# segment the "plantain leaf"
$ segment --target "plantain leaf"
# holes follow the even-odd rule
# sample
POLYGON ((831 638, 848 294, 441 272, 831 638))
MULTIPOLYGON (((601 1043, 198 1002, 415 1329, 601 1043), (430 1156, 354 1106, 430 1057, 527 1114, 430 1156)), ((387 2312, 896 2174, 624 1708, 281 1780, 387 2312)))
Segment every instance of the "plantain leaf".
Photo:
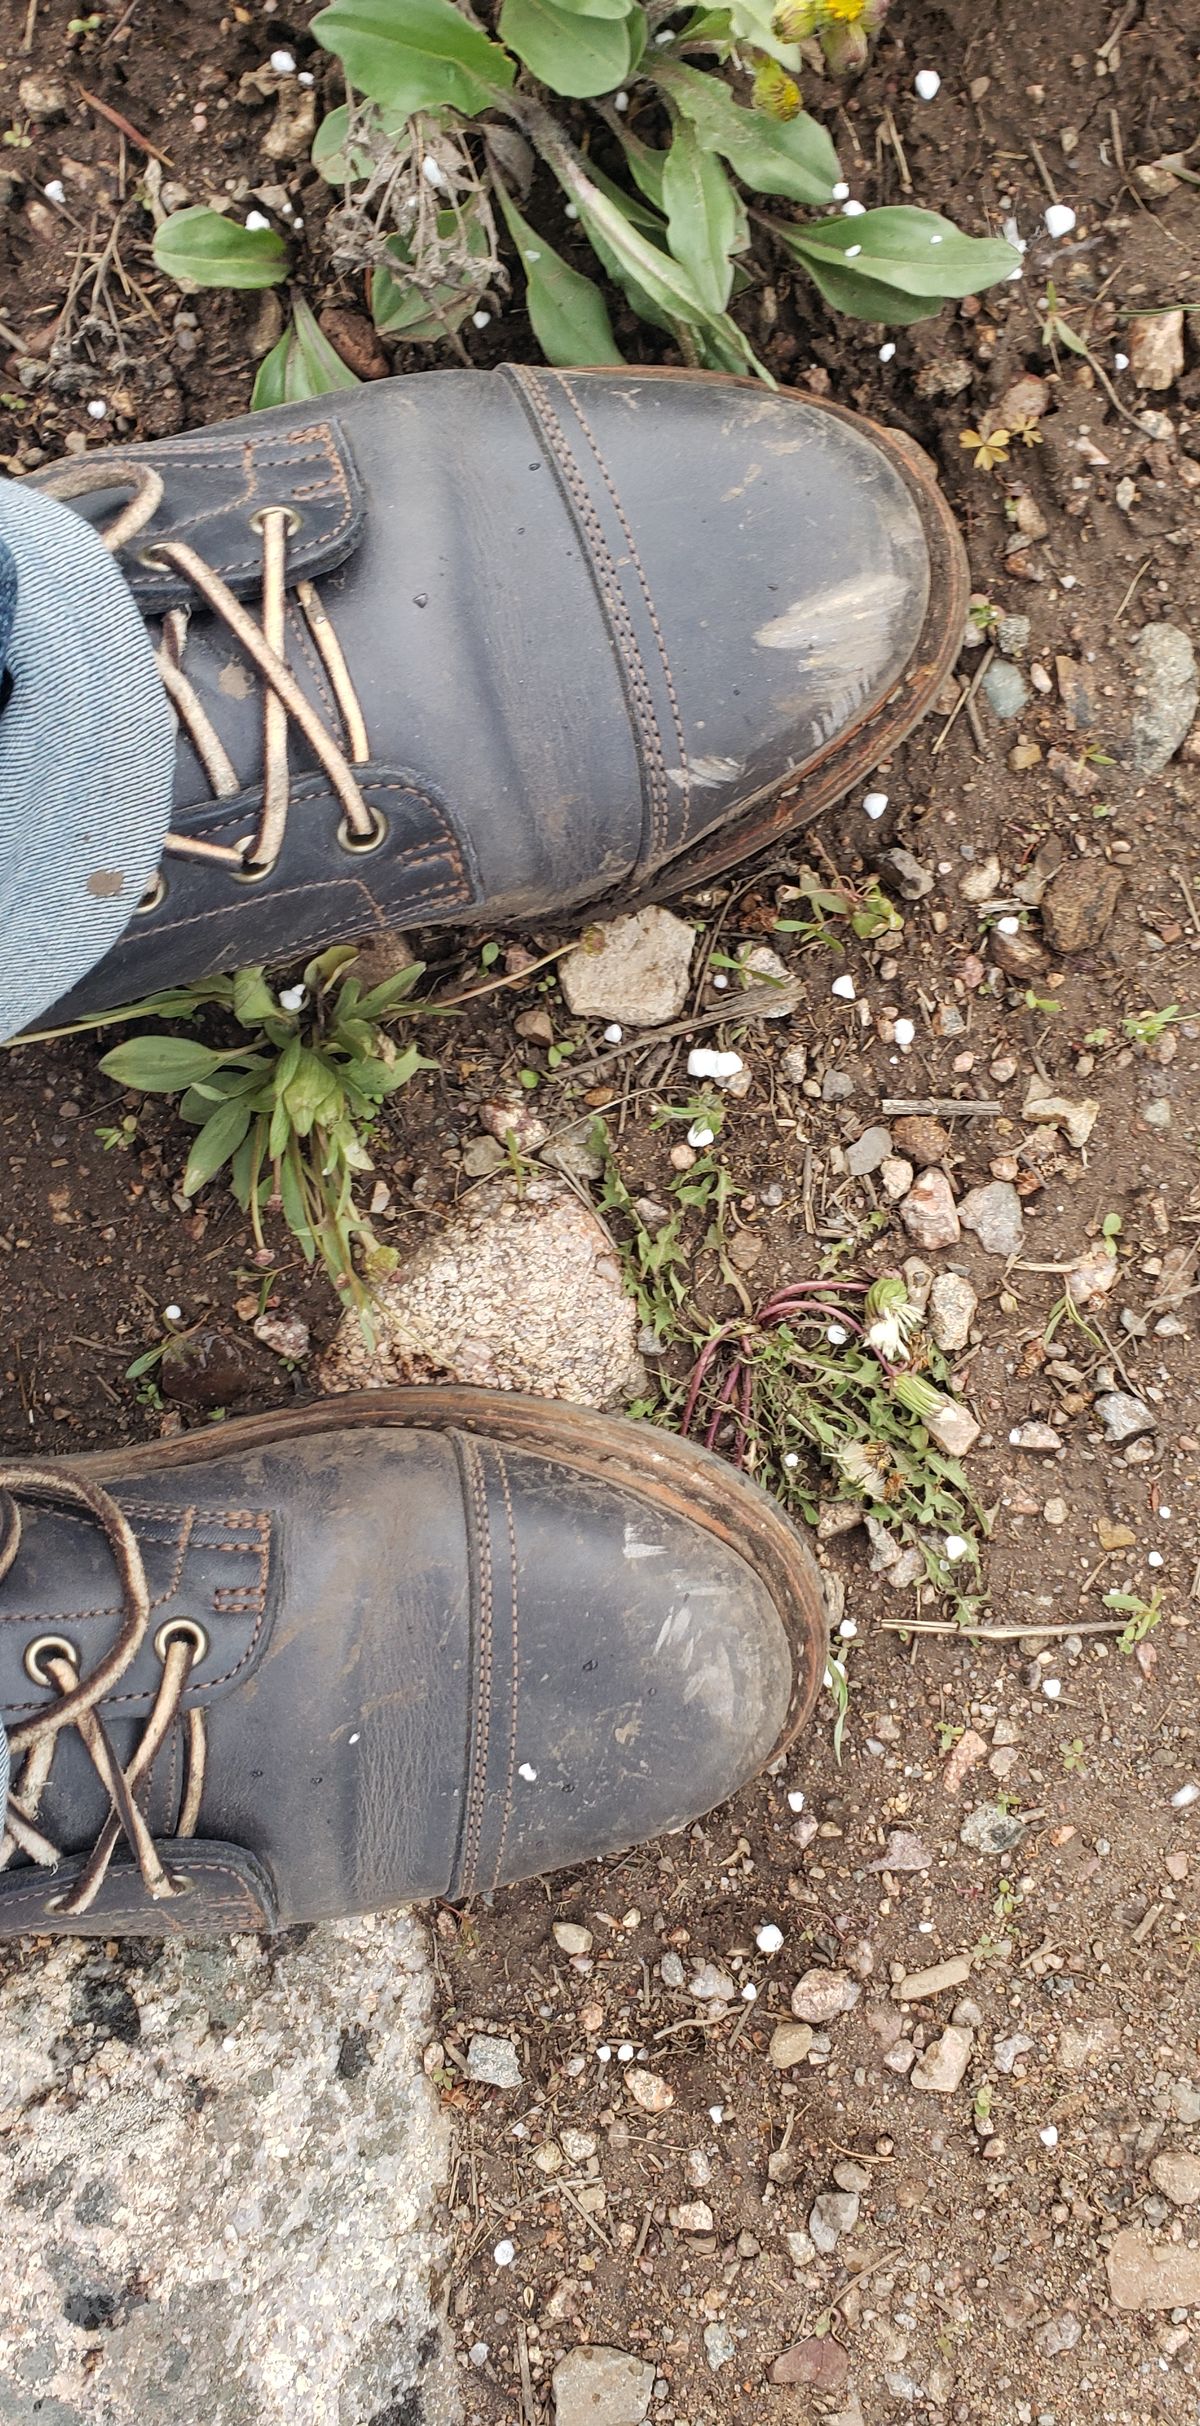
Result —
POLYGON ((231 289, 262 289, 278 283, 286 276, 288 257, 283 239, 272 228, 252 229, 208 207, 196 205, 177 211, 161 223, 154 236, 153 253, 156 266, 168 277, 198 286, 231 289))
POLYGON ((361 383, 325 337, 307 303, 297 295, 290 324, 259 366, 251 398, 251 410, 259 410, 283 403, 299 403, 324 393, 352 388, 361 383))
POLYGON ((251 1107, 244 1099, 233 1098, 223 1103, 211 1114, 198 1134, 188 1159, 182 1183, 183 1195, 191 1196, 216 1175, 226 1162, 230 1161, 249 1131, 252 1116, 251 1107))
POLYGON ((450 105, 472 115, 486 107, 496 87, 509 87, 514 79, 513 63, 501 48, 463 16, 450 0, 334 0, 312 20, 312 29, 323 46, 341 60, 349 83, 371 100, 409 115, 415 110, 450 105))
POLYGON ((621 84, 628 74, 645 38, 645 22, 640 8, 629 8, 620 18, 579 15, 559 5, 557 0, 503 0, 499 23, 502 38, 543 85, 565 97, 584 98, 605 94, 621 84))
POLYGON ((720 153, 744 182, 760 193, 778 195, 813 207, 829 203, 840 173, 836 152, 824 126, 806 112, 782 122, 741 107, 721 79, 677 61, 656 59, 652 79, 666 92, 680 114, 692 124, 704 149, 720 153))
POLYGON ((209 1078, 227 1060, 227 1055, 184 1037, 142 1036, 116 1047, 101 1059, 99 1067, 119 1084, 146 1092, 176 1093, 209 1078))
POLYGON ((665 160, 662 183, 670 253, 688 271, 702 300, 713 310, 722 312, 729 299, 733 277, 732 253, 743 248, 749 236, 745 212, 716 154, 703 148, 691 123, 681 120, 665 160))
POLYGON ((1003 239, 969 237, 940 215, 908 206, 891 206, 848 219, 841 217, 800 227, 773 225, 780 242, 806 267, 830 306, 857 319, 901 325, 935 314, 944 300, 969 294, 1006 279, 1020 263, 1019 253, 1003 239))
POLYGON ((562 259, 522 216, 498 179, 494 188, 526 276, 526 303, 533 331, 548 362, 558 367, 622 363, 623 358, 616 345, 604 300, 597 286, 562 259))

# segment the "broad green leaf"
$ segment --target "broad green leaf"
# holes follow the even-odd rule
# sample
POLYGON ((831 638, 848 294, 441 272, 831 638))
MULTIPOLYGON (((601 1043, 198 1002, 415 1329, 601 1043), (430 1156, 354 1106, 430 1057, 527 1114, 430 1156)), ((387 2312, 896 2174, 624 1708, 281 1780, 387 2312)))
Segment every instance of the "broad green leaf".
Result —
POLYGON ((557 0, 557 5, 564 14, 587 16, 604 19, 623 19, 630 14, 631 0, 557 0))
POLYGON ((498 179, 494 187, 510 234, 518 252, 526 278, 526 303, 533 331, 548 362, 558 367, 621 363, 623 359, 615 343, 605 303, 597 286, 563 260, 525 220, 498 179))
POLYGON ((502 38, 540 81, 563 97, 586 98, 606 93, 623 83, 635 56, 635 25, 641 17, 640 9, 631 9, 618 18, 575 15, 552 0, 503 0, 499 22, 502 38))
POLYGON ((277 1015, 279 1006, 276 995, 264 978, 263 969, 261 965, 247 967, 236 971, 233 982, 233 1013, 240 1025, 250 1027, 261 1024, 264 1018, 277 1015))
POLYGON ((778 0, 731 0, 729 13, 732 34, 736 42, 753 45, 756 50, 766 53, 794 75, 798 74, 802 63, 798 44, 781 38, 775 30, 774 21, 778 13, 778 0))
MULTIPOLYGON (((623 128, 621 135, 621 143, 633 178, 641 193, 657 213, 665 215, 663 196, 663 177, 667 155, 665 151, 648 145, 623 128)), ((591 174, 597 176, 596 167, 591 163, 591 174)))
POLYGON ((943 300, 966 295, 1008 278, 1021 259, 1015 249, 1002 239, 967 237, 941 216, 909 206, 891 206, 849 219, 841 217, 802 227, 775 228, 775 232, 812 275, 824 297, 835 308, 859 319, 903 325, 936 312, 943 300))
POLYGON ((745 213, 718 157, 701 146, 694 128, 685 119, 679 124, 666 159, 662 183, 669 245, 673 257, 687 269, 703 301, 713 310, 722 311, 730 296, 733 273, 731 254, 746 244, 748 232, 745 213))
MULTIPOLYGON (((666 240, 665 215, 659 205, 654 205, 629 192, 599 168, 595 162, 589 159, 586 171, 592 182, 615 204, 632 224, 664 250, 666 240)), ((650 153, 649 157, 665 163, 666 153, 657 154, 650 153)), ((661 193, 661 167, 656 180, 661 193)))
POLYGON ((298 295, 294 302, 292 319, 283 336, 262 361, 252 392, 251 410, 261 410, 280 403, 301 403, 321 394, 353 388, 361 383, 325 337, 307 303, 298 295))
POLYGON ((100 1069, 119 1084, 147 1092, 174 1093, 207 1079, 227 1060, 227 1055, 186 1038, 161 1036, 141 1036, 117 1047, 100 1059, 100 1069))
POLYGON ((246 1102, 235 1098, 226 1102, 213 1112, 198 1135, 189 1156, 182 1183, 183 1195, 192 1196, 230 1160, 246 1136, 251 1122, 251 1108, 246 1102))
POLYGON ((702 347, 715 349, 720 367, 754 371, 767 378, 741 331, 725 312, 714 312, 705 302, 689 273, 670 256, 661 252, 632 225, 624 211, 597 186, 590 175, 576 169, 569 188, 586 232, 605 266, 626 291, 637 310, 644 310, 639 295, 652 307, 644 315, 674 328, 681 323, 698 334, 702 347))
MULTIPOLYGON (((327 113, 319 126, 311 148, 311 161, 328 184, 345 184, 350 176, 366 178, 377 163, 369 142, 362 140, 356 143, 351 154, 347 154, 350 114, 348 107, 344 104, 327 113)), ((389 146, 401 152, 407 149, 405 134, 409 113, 395 108, 371 110, 372 126, 389 146)))
POLYGON ((514 66, 503 50, 463 16, 450 0, 334 0, 312 20, 312 29, 321 43, 341 60, 350 84, 375 102, 411 114, 414 110, 450 105, 472 115, 487 106, 495 88, 513 84, 514 66))
MULTIPOLYGON (((430 289, 419 289, 412 280, 408 243, 397 235, 387 245, 387 259, 372 272, 370 289, 372 317, 381 334, 402 335, 410 342, 437 342, 457 329, 474 306, 489 274, 490 244, 486 228, 478 218, 471 219, 467 233, 467 250, 471 261, 479 264, 478 271, 465 264, 457 276, 443 280, 430 289)), ((451 237, 457 228, 453 212, 438 213, 437 235, 451 237)))
POLYGON ((824 126, 806 112, 784 123, 740 106, 720 77, 705 73, 680 62, 655 58, 653 78, 692 125, 703 148, 720 153, 744 182, 760 193, 775 194, 813 207, 830 201, 840 173, 836 152, 824 126))
POLYGON ((203 287, 235 289, 261 289, 277 284, 286 276, 288 257, 283 239, 273 229, 252 229, 209 208, 197 205, 178 211, 162 222, 154 236, 153 253, 156 266, 168 277, 203 287))

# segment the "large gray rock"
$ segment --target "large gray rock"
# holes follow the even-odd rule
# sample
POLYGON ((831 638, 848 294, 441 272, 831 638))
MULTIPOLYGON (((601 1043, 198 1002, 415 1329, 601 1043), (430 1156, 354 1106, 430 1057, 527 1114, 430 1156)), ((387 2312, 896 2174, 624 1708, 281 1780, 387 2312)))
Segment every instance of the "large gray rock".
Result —
POLYGON ((1145 625, 1134 644, 1137 667, 1137 690, 1131 727, 1130 760, 1134 773, 1148 778, 1160 774, 1180 747, 1196 714, 1200 693, 1194 647, 1187 633, 1169 623, 1145 625))
POLYGON ((564 998, 571 1013, 637 1027, 665 1024, 681 1016, 686 1003, 695 932, 692 926, 665 909, 653 906, 590 929, 586 938, 559 963, 559 978, 564 998))
POLYGON ((625 1291, 611 1241, 595 1216, 563 1180, 545 1178, 495 1185, 471 1200, 458 1218, 420 1247, 400 1271, 380 1284, 372 1304, 377 1343, 368 1347, 356 1312, 348 1310, 321 1365, 320 1384, 328 1392, 444 1378, 596 1407, 607 1406, 634 1392, 645 1377, 636 1350, 639 1316, 625 1291))
POLYGON ((13 1948, 1 1985, 0 2104, 5 2144, 0 2203, 0 2419, 33 2426, 338 2426, 418 2414, 426 2426, 449 2426, 457 2416, 456 2378, 442 2344, 430 2287, 446 2266, 435 2213, 447 2169, 448 2133, 422 2063, 429 2002, 424 1933, 408 1914, 329 1926, 268 1942, 244 1937, 223 1944, 127 1943, 114 1955, 100 1944, 66 1941, 13 1948))
POLYGON ((555 2401, 554 2426, 643 2426, 650 2404, 655 2376, 654 2366, 610 2346, 580 2347, 567 2354, 554 2369, 552 2381, 555 2401))

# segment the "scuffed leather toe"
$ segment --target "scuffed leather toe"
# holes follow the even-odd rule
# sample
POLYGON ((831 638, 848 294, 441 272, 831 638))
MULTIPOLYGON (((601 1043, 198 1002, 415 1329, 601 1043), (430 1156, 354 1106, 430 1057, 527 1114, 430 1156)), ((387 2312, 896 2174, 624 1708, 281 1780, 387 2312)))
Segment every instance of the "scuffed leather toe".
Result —
POLYGON ((879 429, 810 398, 726 379, 515 369, 506 375, 519 385, 573 507, 625 675, 651 812, 645 854, 651 865, 687 847, 753 796, 811 766, 867 719, 904 675, 926 622, 932 564, 924 519, 906 464, 879 429))
POLYGON ((794 1682, 792 1646, 770 1589, 744 1558, 695 1523, 636 1491, 580 1477, 567 1463, 477 1439, 465 1444, 466 1492, 483 1636, 478 1643, 469 1782, 461 1844, 449 1892, 458 1896, 626 1847, 688 1822, 733 1792, 767 1760, 784 1727, 794 1682))

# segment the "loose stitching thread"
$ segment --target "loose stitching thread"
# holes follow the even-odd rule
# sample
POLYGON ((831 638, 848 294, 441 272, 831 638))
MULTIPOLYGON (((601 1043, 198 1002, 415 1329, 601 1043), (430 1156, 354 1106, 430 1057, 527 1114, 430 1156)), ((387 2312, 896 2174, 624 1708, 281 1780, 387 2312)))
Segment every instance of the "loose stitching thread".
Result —
POLYGON ((592 548, 615 639, 632 690, 635 714, 643 751, 655 851, 664 850, 668 834, 669 780, 652 690, 617 572, 595 507, 562 425, 532 372, 525 366, 513 366, 515 374, 534 404, 548 440, 560 464, 592 548))
POLYGON ((691 805, 691 780, 683 725, 672 671, 663 632, 628 519, 603 454, 571 383, 564 376, 560 381, 591 447, 625 537, 657 645, 669 698, 683 777, 683 817, 679 840, 686 839, 690 823, 691 805))

